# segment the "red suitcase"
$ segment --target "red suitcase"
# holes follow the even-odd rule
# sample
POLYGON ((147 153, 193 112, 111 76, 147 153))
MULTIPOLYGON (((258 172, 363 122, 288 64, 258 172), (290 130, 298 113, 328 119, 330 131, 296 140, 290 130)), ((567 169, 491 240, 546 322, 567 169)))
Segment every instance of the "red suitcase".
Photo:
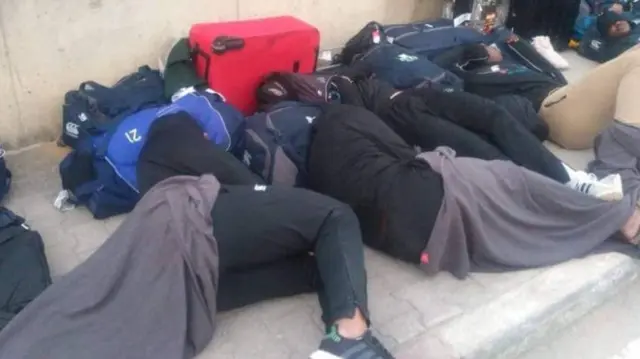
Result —
POLYGON ((192 26, 189 36, 191 46, 194 51, 194 60, 198 74, 207 80, 210 87, 224 96, 226 100, 248 116, 256 111, 256 91, 264 76, 274 71, 309 73, 315 70, 318 54, 320 36, 318 29, 296 18, 289 16, 241 21, 197 24, 192 26))

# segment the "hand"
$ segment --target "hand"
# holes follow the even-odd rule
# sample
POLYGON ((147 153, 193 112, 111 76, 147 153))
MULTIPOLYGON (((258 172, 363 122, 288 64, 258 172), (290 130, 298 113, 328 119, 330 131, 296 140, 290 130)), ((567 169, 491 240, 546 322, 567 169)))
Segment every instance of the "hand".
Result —
POLYGON ((622 4, 616 3, 617 4, 613 4, 609 9, 609 10, 618 14, 622 14, 624 12, 624 8, 623 8, 622 4))
POLYGON ((519 37, 515 34, 511 34, 507 39, 506 42, 510 44, 515 42, 519 41, 519 37))

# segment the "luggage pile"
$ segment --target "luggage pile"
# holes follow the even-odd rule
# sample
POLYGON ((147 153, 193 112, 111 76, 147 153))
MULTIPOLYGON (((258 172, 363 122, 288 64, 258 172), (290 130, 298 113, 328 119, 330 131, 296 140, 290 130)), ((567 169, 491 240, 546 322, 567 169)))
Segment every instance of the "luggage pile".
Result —
POLYGON ((161 71, 142 66, 137 72, 126 76, 110 87, 91 81, 85 82, 65 95, 61 143, 74 149, 59 165, 64 190, 57 199, 55 206, 62 210, 84 204, 98 220, 131 211, 141 197, 135 167, 150 128, 159 119, 169 114, 184 113, 198 122, 207 138, 241 161, 268 184, 281 184, 304 187, 307 181, 305 167, 313 120, 321 114, 323 104, 341 101, 335 86, 335 78, 369 76, 387 82, 398 90, 428 87, 448 92, 463 91, 463 81, 453 73, 438 66, 432 60, 448 50, 463 44, 491 43, 510 34, 508 30, 498 29, 487 34, 465 26, 455 26, 454 21, 446 19, 387 25, 371 22, 348 41, 331 68, 324 70, 316 70, 319 51, 320 37, 318 29, 292 16, 232 22, 194 24, 188 38, 177 41, 161 62, 161 71))

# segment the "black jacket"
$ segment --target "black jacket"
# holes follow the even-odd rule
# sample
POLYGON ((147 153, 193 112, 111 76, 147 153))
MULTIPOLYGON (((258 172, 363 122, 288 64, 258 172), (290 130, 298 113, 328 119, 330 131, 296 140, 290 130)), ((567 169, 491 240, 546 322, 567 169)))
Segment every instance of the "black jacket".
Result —
POLYGON ((528 43, 520 39, 514 42, 499 41, 498 46, 502 51, 504 59, 500 64, 487 64, 488 55, 480 49, 481 45, 472 44, 459 46, 450 50, 434 59, 434 63, 453 72, 464 80, 465 86, 465 91, 491 98, 503 95, 519 95, 528 99, 538 111, 543 101, 552 90, 567 84, 565 77, 545 59, 528 43))
POLYGON ((330 196, 348 204, 354 209, 360 220, 364 242, 368 245, 405 260, 417 263, 428 240, 441 204, 443 194, 442 179, 424 161, 415 159, 417 152, 405 142, 376 116, 364 108, 346 105, 327 105, 323 114, 314 121, 314 135, 310 150, 308 167, 311 189, 330 196))
POLYGON ((140 153, 137 166, 138 183, 140 194, 143 195, 157 183, 172 176, 185 175, 199 176, 203 174, 214 174, 221 184, 238 185, 246 185, 263 184, 262 180, 254 174, 239 160, 232 155, 205 138, 203 130, 194 119, 184 112, 179 112, 159 119, 151 126, 147 139, 140 153))

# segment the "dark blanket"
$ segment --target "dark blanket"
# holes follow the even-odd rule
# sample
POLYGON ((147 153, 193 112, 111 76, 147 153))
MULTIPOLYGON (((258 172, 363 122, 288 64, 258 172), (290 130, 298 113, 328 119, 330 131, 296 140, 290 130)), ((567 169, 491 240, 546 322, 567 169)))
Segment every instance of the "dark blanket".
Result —
POLYGON ((624 194, 631 197, 638 204, 640 200, 640 129, 633 126, 624 124, 618 121, 614 121, 612 125, 607 127, 596 139, 594 148, 595 156, 595 160, 590 163, 588 167, 590 172, 595 173, 599 178, 612 174, 617 173, 621 175, 623 183, 624 194))
POLYGON ((236 185, 246 185, 263 184, 262 180, 251 172, 243 163, 222 148, 215 145, 205 137, 204 132, 195 120, 185 113, 181 112, 160 118, 151 126, 148 137, 141 151, 137 167, 138 186, 141 194, 145 193, 157 183, 166 178, 179 175, 199 176, 203 174, 214 174, 221 184, 236 185))
POLYGON ((194 357, 210 342, 215 327, 216 295, 218 284, 218 253, 210 215, 219 191, 219 182, 212 176, 195 177, 181 176, 163 181, 148 192, 122 224, 90 258, 51 286, 18 315, 0 334, 0 359, 115 359, 185 359, 194 357))

